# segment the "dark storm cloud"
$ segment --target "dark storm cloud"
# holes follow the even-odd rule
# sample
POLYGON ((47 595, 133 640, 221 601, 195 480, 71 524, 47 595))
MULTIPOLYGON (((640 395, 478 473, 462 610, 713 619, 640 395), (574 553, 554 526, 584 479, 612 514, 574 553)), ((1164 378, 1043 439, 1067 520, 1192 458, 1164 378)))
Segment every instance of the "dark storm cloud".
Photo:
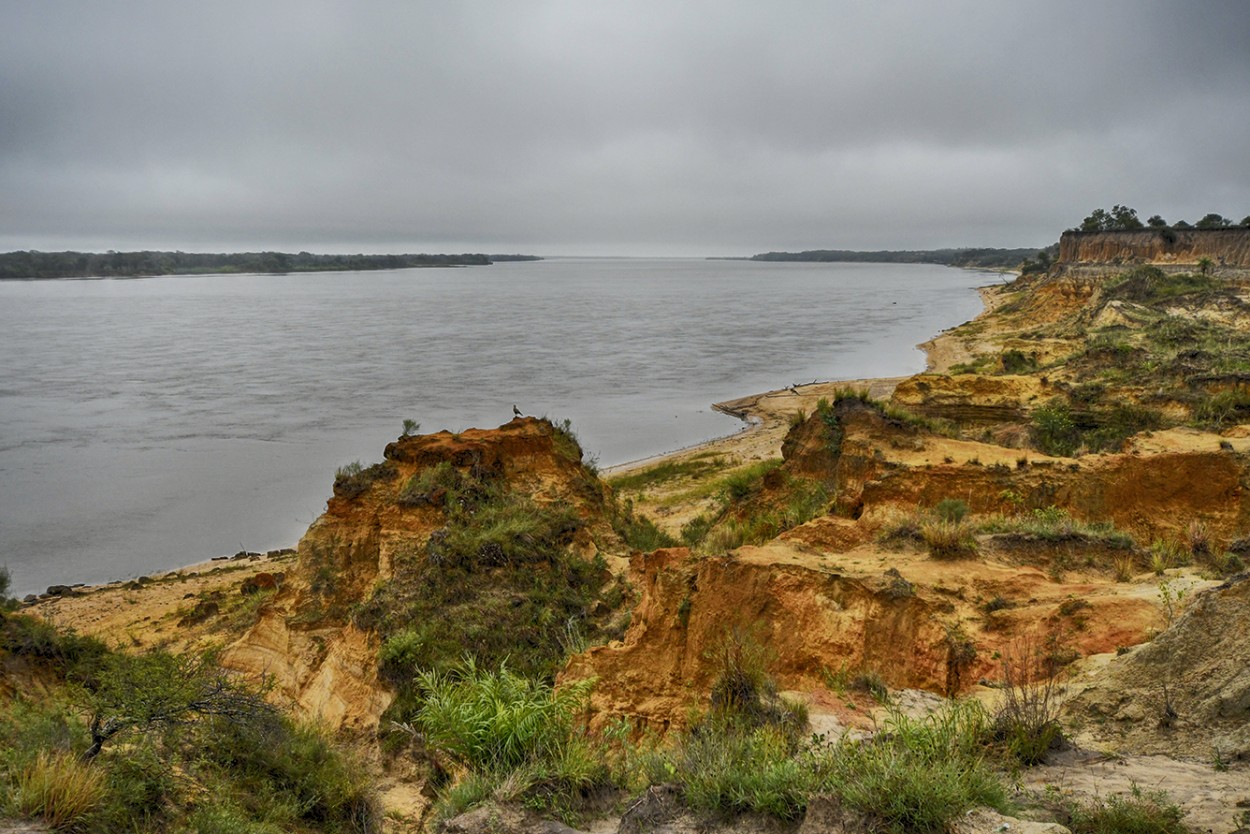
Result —
POLYGON ((166 246, 183 248, 522 249, 527 251, 746 253, 768 248, 1045 244, 1092 207, 1119 202, 1191 221, 1211 209, 1240 218, 1250 212, 1250 168, 1240 161, 1250 135, 1250 4, 1227 3, 801 3, 651 2, 596 4, 573 1, 533 3, 9 3, 0 10, 0 242, 6 248, 166 246))

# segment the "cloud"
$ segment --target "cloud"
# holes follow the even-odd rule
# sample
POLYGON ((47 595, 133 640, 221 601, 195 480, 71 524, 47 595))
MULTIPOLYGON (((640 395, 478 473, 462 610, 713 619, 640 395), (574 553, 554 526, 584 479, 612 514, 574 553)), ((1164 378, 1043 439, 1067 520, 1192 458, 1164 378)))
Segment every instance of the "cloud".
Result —
POLYGON ((1250 8, 1239 2, 1210 2, 1197 11, 1178 3, 907 3, 880 5, 818 2, 458 3, 77 3, 52 0, 0 9, 0 217, 8 249, 79 240, 187 248, 212 241, 222 248, 496 248, 581 252, 748 253, 768 248, 1044 244, 1095 206, 1126 203, 1171 217, 1250 213, 1250 174, 1238 157, 1250 137, 1250 98, 1244 95, 1250 8))

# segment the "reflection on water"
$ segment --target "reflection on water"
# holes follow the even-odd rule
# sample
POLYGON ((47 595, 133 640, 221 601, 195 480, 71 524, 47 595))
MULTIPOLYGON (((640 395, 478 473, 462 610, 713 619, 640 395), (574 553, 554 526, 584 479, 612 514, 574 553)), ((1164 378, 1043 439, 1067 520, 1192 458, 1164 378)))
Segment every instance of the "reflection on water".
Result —
POLYGON ((513 402, 528 414, 571 418, 587 450, 610 465, 735 431, 739 424, 710 410, 711 403, 801 381, 910 373, 924 367, 915 343, 975 315, 982 274, 924 265, 788 264, 693 260, 561 259, 477 268, 274 276, 199 276, 128 280, 0 283, 0 345, 7 361, 0 385, 0 556, 22 592, 65 581, 96 582, 159 570, 229 552, 291 545, 324 507, 336 466, 352 460, 375 461, 408 417, 420 421, 423 431, 497 425, 509 419, 513 402))

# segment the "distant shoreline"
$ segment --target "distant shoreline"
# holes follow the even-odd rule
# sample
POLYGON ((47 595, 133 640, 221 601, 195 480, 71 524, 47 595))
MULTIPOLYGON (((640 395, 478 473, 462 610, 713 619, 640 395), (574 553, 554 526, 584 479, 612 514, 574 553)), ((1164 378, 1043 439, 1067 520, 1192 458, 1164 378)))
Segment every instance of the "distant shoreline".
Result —
POLYGON ((59 252, 31 251, 0 253, 0 280, 26 281, 35 280, 135 278, 183 275, 248 274, 270 275, 300 273, 366 271, 473 266, 488 266, 498 262, 533 261, 543 260, 539 256, 516 254, 476 254, 324 255, 305 252, 190 253, 178 251, 151 251, 88 253, 71 251, 59 252))

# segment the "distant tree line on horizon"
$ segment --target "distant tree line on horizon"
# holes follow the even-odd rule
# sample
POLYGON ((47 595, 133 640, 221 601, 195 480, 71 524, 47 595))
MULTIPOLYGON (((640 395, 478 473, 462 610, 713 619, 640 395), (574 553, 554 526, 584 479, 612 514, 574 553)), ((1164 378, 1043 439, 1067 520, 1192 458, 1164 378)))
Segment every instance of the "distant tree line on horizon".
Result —
POLYGON ((538 256, 469 254, 321 255, 302 252, 295 254, 276 252, 222 253, 198 253, 151 251, 92 253, 74 252, 41 252, 31 250, 0 254, 0 280, 111 277, 135 277, 185 274, 226 273, 256 273, 275 274, 324 271, 360 271, 428 267, 475 266, 507 261, 540 260, 538 256))
POLYGON ((1110 211, 1100 208, 1096 209, 1082 221, 1081 225, 1072 231, 1094 232, 1099 231, 1124 231, 1158 229, 1199 229, 1204 230, 1240 227, 1250 229, 1250 214, 1237 224, 1217 213, 1209 213, 1191 225, 1183 219, 1174 223, 1169 223, 1156 213, 1144 222, 1139 219, 1135 209, 1116 204, 1110 211))
POLYGON ((1018 267, 1022 262, 1032 259, 1050 261, 1057 252, 1057 243, 1051 247, 1002 249, 998 248, 953 248, 930 250, 884 250, 870 251, 848 250, 808 250, 800 252, 770 252, 751 256, 751 261, 803 262, 862 262, 885 263, 923 263, 968 268, 1006 269, 1018 267))

